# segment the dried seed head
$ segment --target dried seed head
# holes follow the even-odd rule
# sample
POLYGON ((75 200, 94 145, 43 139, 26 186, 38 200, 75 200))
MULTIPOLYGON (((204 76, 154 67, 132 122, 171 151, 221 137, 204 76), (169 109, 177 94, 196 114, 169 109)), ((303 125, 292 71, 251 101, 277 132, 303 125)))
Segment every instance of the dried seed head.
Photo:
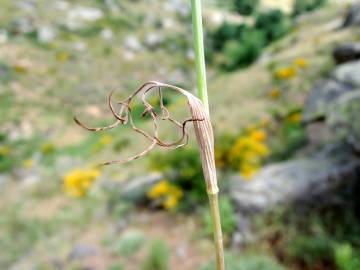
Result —
POLYGON ((114 128, 120 124, 124 125, 129 124, 134 131, 142 135, 151 142, 148 148, 136 155, 125 159, 103 163, 103 165, 125 163, 141 157, 145 155, 149 152, 157 145, 162 147, 175 149, 187 145, 188 141, 188 136, 185 125, 189 122, 193 122, 196 136, 199 147, 204 175, 207 186, 207 191, 210 195, 218 193, 217 178, 216 173, 214 153, 214 137, 209 115, 201 101, 189 92, 185 90, 175 86, 154 81, 151 81, 143 85, 129 97, 123 101, 116 103, 121 106, 118 114, 112 104, 112 92, 110 93, 108 103, 111 111, 116 120, 114 124, 105 127, 93 128, 88 127, 74 117, 75 122, 82 127, 90 131, 102 131, 114 128), (162 89, 171 89, 183 95, 187 98, 192 118, 180 123, 171 117, 168 109, 164 106, 162 89), (145 109, 141 116, 151 115, 153 123, 153 134, 151 135, 135 126, 132 116, 130 105, 135 97, 139 95, 141 98, 145 109), (172 143, 163 142, 158 135, 158 126, 159 120, 171 122, 181 130, 181 135, 180 139, 172 143), (153 107, 146 99, 146 95, 153 90, 157 90, 159 95, 161 114, 159 115, 155 112, 153 107))

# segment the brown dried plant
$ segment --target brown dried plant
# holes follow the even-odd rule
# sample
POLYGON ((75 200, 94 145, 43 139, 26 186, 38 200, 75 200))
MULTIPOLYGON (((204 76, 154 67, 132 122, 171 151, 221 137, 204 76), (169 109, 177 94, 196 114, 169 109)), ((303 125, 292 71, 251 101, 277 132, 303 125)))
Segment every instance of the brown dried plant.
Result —
POLYGON ((146 138, 151 144, 143 151, 133 156, 120 160, 116 160, 104 163, 101 165, 117 164, 126 163, 144 156, 152 150, 157 145, 161 147, 174 149, 188 145, 189 136, 186 129, 186 123, 193 122, 196 136, 200 151, 204 175, 207 186, 207 190, 209 194, 217 194, 218 190, 215 165, 214 156, 214 141, 212 128, 209 115, 203 104, 199 99, 189 92, 176 86, 154 81, 151 81, 144 84, 130 96, 123 101, 116 102, 120 105, 119 112, 116 111, 112 102, 113 91, 109 94, 108 104, 112 113, 115 118, 115 122, 109 126, 92 128, 82 123, 76 118, 74 118, 75 122, 86 130, 97 132, 112 129, 120 125, 129 125, 133 130, 146 138), (186 120, 181 123, 172 118, 168 110, 164 105, 163 92, 164 89, 173 90, 185 96, 187 99, 192 118, 186 120), (140 97, 145 109, 141 116, 144 117, 150 114, 153 124, 153 135, 147 132, 138 128, 134 123, 132 114, 131 105, 137 95, 140 97), (181 135, 177 141, 170 143, 165 142, 159 138, 159 121, 170 121, 175 126, 180 129, 181 135), (157 113, 154 107, 147 100, 147 96, 150 91, 158 91, 160 108, 161 114, 157 113))

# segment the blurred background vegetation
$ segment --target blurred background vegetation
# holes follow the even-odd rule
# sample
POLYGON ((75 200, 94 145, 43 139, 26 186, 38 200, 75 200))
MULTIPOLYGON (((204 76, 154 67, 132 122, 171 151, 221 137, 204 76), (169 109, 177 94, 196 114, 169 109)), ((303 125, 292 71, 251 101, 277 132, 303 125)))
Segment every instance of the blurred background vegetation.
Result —
MULTIPOLYGON (((184 0, 1 0, 0 9, 0 269, 27 270, 121 270, 142 269, 147 270, 214 269, 211 224, 199 155, 193 135, 187 147, 173 151, 156 149, 149 156, 128 164, 98 167, 98 163, 128 157, 146 148, 148 143, 125 126, 101 133, 88 133, 73 122, 73 115, 92 126, 104 126, 114 122, 107 106, 107 95, 113 89, 117 100, 123 100, 146 81, 156 80, 174 84, 195 93, 194 51, 192 42, 190 1, 184 0)), ((215 135, 216 160, 221 189, 220 204, 228 270, 280 270, 284 269, 327 270, 360 270, 359 174, 360 130, 358 118, 360 111, 360 7, 358 1, 308 0, 203 0, 210 108, 215 135)), ((189 113, 184 99, 169 91, 165 95, 165 104, 173 116, 180 120, 188 119, 189 113)), ((140 100, 131 109, 139 127, 150 131, 152 127, 148 117, 141 117, 144 108, 140 100)), ((171 125, 164 123, 160 130, 161 137, 169 141, 179 138, 171 125)), ((155 96, 149 95, 149 101, 156 107, 160 106, 155 96)))

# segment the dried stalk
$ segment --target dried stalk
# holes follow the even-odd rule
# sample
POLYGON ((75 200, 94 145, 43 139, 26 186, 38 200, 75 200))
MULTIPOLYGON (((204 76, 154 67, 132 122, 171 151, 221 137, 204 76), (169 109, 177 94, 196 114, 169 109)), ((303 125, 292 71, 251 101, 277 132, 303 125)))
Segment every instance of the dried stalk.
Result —
POLYGON ((223 252, 220 220, 218 208, 217 195, 219 191, 217 181, 214 154, 214 137, 209 115, 201 100, 189 92, 178 87, 158 82, 153 81, 144 84, 141 87, 125 100, 116 103, 120 106, 118 114, 112 102, 112 91, 109 96, 108 103, 110 110, 115 118, 115 122, 109 126, 101 127, 89 127, 74 117, 75 122, 82 127, 90 131, 98 132, 114 128, 120 125, 128 125, 136 132, 140 134, 150 141, 150 145, 145 150, 133 156, 120 160, 116 160, 104 163, 101 165, 118 164, 125 163, 142 157, 152 150, 157 145, 161 147, 175 149, 187 145, 189 137, 186 128, 186 123, 193 122, 195 132, 200 151, 202 165, 208 193, 210 199, 211 211, 214 222, 214 231, 218 269, 223 270, 223 252), (187 99, 192 118, 181 123, 171 117, 169 111, 165 106, 163 100, 163 89, 173 90, 185 96, 187 99), (134 123, 131 108, 131 104, 136 96, 140 96, 145 109, 141 116, 150 115, 153 122, 153 134, 150 134, 145 131, 138 128, 134 123), (165 142, 160 139, 158 133, 159 121, 169 121, 180 129, 181 135, 177 141, 170 143, 165 142), (158 91, 161 114, 156 113, 155 109, 146 99, 148 93, 155 90, 158 91))

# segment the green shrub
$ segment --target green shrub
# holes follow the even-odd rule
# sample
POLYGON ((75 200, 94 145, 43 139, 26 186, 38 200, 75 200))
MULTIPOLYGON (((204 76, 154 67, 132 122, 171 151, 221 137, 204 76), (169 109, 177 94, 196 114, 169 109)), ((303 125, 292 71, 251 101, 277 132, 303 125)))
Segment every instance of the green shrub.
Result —
POLYGON ((337 245, 335 248, 335 258, 336 264, 339 268, 341 270, 347 270, 360 269, 360 257, 358 254, 357 256, 354 254, 352 246, 349 244, 340 244, 342 245, 337 245))
POLYGON ((261 55, 262 49, 264 45, 264 33, 260 30, 249 28, 242 30, 239 41, 235 41, 231 40, 226 43, 224 49, 224 63, 223 65, 226 70, 230 71, 234 70, 238 68, 245 67, 251 64, 261 55))
POLYGON ((234 24, 226 22, 225 22, 209 37, 212 41, 212 45, 213 49, 217 51, 221 51, 223 48, 226 42, 230 40, 237 40, 240 38, 240 34, 244 26, 242 25, 234 24))
POLYGON ((259 0, 234 0, 234 7, 236 11, 240 14, 245 15, 251 15, 256 9, 259 3, 259 0))
MULTIPOLYGON (((219 202, 222 230, 225 237, 230 237, 234 232, 236 228, 236 214, 233 206, 231 203, 230 199, 226 197, 221 197, 219 202)), ((212 230, 212 225, 211 216, 209 212, 210 211, 206 211, 203 218, 204 224, 204 231, 207 235, 211 236, 213 231, 212 230)))
POLYGON ((107 270, 124 270, 124 268, 121 264, 117 263, 115 264, 114 264, 108 267, 107 270))
POLYGON ((152 155, 150 159, 150 168, 163 172, 165 174, 165 178, 172 181, 175 185, 180 187, 184 192, 185 197, 188 197, 182 201, 182 206, 179 208, 185 209, 189 207, 191 208, 196 204, 200 202, 204 202, 207 200, 205 180, 204 182, 203 177, 201 162, 199 158, 199 153, 197 149, 189 146, 178 151, 172 151, 164 153, 157 153, 152 155))
POLYGON ((271 147, 271 154, 270 159, 275 161, 279 161, 288 159, 292 157, 307 141, 305 128, 301 122, 292 120, 293 116, 300 117, 300 111, 294 111, 287 116, 287 118, 276 131, 278 133, 274 136, 275 140, 271 142, 270 149, 271 147))
POLYGON ((267 44, 272 42, 282 37, 289 32, 291 26, 291 22, 289 18, 282 11, 278 10, 271 10, 265 12, 259 13, 256 17, 255 27, 260 30, 264 32, 267 44))
POLYGON ((140 250, 143 246, 146 240, 146 239, 143 233, 139 232, 132 232, 123 236, 116 244, 115 249, 118 255, 122 256, 126 256, 133 255, 140 250))
POLYGON ((320 261, 331 261, 333 257, 333 247, 334 243, 332 239, 325 234, 320 234, 312 236, 302 235, 298 235, 289 245, 289 249, 288 251, 291 258, 299 260, 303 262, 308 266, 310 266, 320 261))
POLYGON ((294 4, 293 13, 295 15, 300 15, 300 14, 314 10, 319 7, 323 6, 327 1, 328 0, 296 0, 294 4))
MULTIPOLYGON (((227 270, 285 270, 285 268, 278 263, 275 259, 267 255, 261 255, 261 254, 246 256, 239 256, 235 254, 225 254, 225 266, 227 270)), ((214 262, 210 264, 200 269, 202 270, 215 270, 214 262)))
POLYGON ((146 270, 168 270, 169 268, 169 250, 165 242, 161 240, 155 240, 151 245, 149 249, 149 252, 143 264, 143 269, 146 270))

